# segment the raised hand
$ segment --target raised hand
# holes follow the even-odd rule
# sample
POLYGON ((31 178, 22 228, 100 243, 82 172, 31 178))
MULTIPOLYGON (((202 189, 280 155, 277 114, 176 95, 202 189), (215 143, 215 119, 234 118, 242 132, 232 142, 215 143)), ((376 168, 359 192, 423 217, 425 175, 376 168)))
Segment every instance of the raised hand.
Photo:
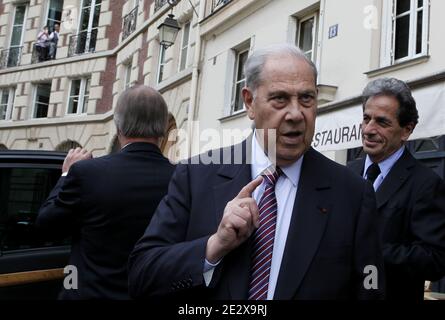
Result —
POLYGON ((207 243, 206 254, 206 258, 210 263, 214 263, 218 261, 228 253, 244 242, 258 226, 259 222, 259 211, 256 203, 252 196, 252 192, 262 183, 263 178, 260 176, 243 187, 237 196, 232 200, 228 202, 224 210, 223 217, 218 227, 217 232, 210 237, 207 243))
POLYGON ((70 149, 64 161, 62 168, 62 172, 68 172, 70 167, 76 162, 81 160, 90 159, 92 158, 92 153, 82 148, 78 147, 75 149, 70 149))

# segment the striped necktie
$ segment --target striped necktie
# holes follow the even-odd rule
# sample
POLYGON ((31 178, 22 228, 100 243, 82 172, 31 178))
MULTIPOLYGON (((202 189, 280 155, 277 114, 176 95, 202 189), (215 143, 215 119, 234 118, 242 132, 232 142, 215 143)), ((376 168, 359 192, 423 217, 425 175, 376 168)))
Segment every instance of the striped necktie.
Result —
POLYGON ((275 186, 278 179, 282 172, 278 166, 273 173, 269 168, 262 174, 265 184, 265 189, 258 206, 259 210, 259 214, 260 224, 254 235, 253 248, 251 259, 250 281, 249 290, 249 300, 265 300, 267 297, 268 288, 274 241, 277 216, 277 202, 275 192, 275 186))

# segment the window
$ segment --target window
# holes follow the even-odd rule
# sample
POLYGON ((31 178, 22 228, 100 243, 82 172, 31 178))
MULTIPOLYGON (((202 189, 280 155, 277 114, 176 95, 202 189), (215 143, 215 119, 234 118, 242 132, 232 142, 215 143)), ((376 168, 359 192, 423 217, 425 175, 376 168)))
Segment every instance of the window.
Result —
POLYGON ((25 4, 15 6, 15 11, 14 15, 13 24, 11 32, 10 44, 9 51, 7 57, 7 67, 13 67, 19 65, 20 61, 23 39, 26 17, 26 13, 27 5, 25 4))
POLYGON ((386 11, 386 18, 383 23, 382 28, 382 54, 381 58, 382 62, 382 66, 385 66, 411 59, 423 55, 427 55, 428 22, 429 0, 393 0, 387 2, 386 11))
POLYGON ((241 91, 244 86, 246 82, 244 70, 245 63, 247 59, 249 50, 248 48, 243 50, 235 51, 236 55, 234 75, 233 89, 232 93, 231 114, 239 111, 244 110, 244 104, 241 91))
POLYGON ((50 98, 51 88, 51 83, 41 83, 43 84, 38 84, 35 89, 34 110, 33 118, 46 118, 48 115, 48 110, 50 98))
POLYGON ((188 57, 189 40, 190 36, 190 22, 189 22, 184 25, 183 30, 182 42, 180 56, 180 62, 179 71, 183 70, 187 67, 188 57))
POLYGON ((101 0, 83 0, 82 7, 79 29, 79 34, 77 35, 76 42, 77 40, 76 54, 79 54, 87 52, 94 52, 95 50, 99 18, 100 14, 101 0))
POLYGON ((47 19, 47 23, 46 23, 49 28, 50 32, 55 29, 54 28, 54 24, 58 23, 60 26, 61 22, 63 9, 63 1, 61 0, 50 0, 49 2, 47 19))
POLYGON ((11 118, 13 105, 14 101, 15 89, 13 88, 2 88, 4 89, 0 89, 0 120, 10 120, 11 118))
POLYGON ((86 113, 88 104, 90 87, 90 78, 84 78, 80 79, 76 79, 71 81, 71 85, 67 114, 79 114, 86 113))
POLYGON ((39 209, 60 177, 60 168, 49 167, 40 169, 36 163, 33 168, 25 165, 13 167, 9 163, 9 167, 0 167, 0 243, 2 251, 6 251, 19 250, 42 247, 47 247, 68 244, 70 239, 58 240, 55 241, 44 238, 42 233, 35 229, 34 224, 39 209))
POLYGON ((158 72, 157 83, 158 83, 162 82, 163 78, 165 63, 165 50, 164 46, 160 45, 159 59, 158 62, 158 72))
POLYGON ((131 62, 124 65, 125 70, 124 85, 124 90, 128 89, 131 85, 131 69, 132 67, 131 62))
POLYGON ((318 25, 317 18, 317 14, 313 14, 303 18, 299 20, 298 24, 297 35, 297 45, 304 53, 309 60, 315 61, 316 55, 316 39, 318 30, 317 23, 318 25))

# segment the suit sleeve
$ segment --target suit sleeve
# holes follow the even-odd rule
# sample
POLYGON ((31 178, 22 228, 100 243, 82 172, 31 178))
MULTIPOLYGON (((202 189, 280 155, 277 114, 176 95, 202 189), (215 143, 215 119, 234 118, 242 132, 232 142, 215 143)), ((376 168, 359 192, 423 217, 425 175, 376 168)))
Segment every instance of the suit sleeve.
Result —
POLYGON ((82 179, 78 169, 74 164, 66 177, 61 177, 47 199, 43 204, 39 211, 36 221, 36 227, 44 233, 59 236, 69 236, 78 224, 79 218, 78 214, 81 212, 81 201, 82 179))
POLYGON ((436 179, 428 179, 415 193, 414 205, 412 209, 410 220, 410 226, 413 236, 410 242, 404 243, 385 243, 383 250, 385 261, 390 265, 395 266, 408 277, 412 276, 417 278, 422 277, 425 279, 434 281, 439 279, 445 275, 445 184, 440 178, 436 177, 436 179))
POLYGON ((379 244, 378 219, 375 196, 371 183, 365 182, 365 184, 360 212, 357 223, 356 230, 354 254, 355 265, 354 265, 356 297, 361 300, 366 300, 383 299, 385 291, 385 282, 384 265, 381 247, 379 244))
POLYGON ((203 273, 206 246, 209 236, 190 240, 186 235, 190 219, 191 202, 188 167, 184 165, 178 165, 170 183, 168 193, 160 203, 145 233, 136 245, 129 259, 129 292, 132 297, 153 296, 162 296, 179 293, 184 290, 198 287, 205 288, 203 273))

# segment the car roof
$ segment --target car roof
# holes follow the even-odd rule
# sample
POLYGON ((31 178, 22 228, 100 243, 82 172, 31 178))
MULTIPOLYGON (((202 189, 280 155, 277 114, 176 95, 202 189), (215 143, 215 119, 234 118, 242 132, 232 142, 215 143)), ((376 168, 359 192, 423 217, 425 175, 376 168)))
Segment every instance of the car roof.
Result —
POLYGON ((49 151, 33 150, 0 150, 0 163, 16 162, 35 163, 56 163, 58 164, 62 162, 66 156, 66 152, 49 151))

